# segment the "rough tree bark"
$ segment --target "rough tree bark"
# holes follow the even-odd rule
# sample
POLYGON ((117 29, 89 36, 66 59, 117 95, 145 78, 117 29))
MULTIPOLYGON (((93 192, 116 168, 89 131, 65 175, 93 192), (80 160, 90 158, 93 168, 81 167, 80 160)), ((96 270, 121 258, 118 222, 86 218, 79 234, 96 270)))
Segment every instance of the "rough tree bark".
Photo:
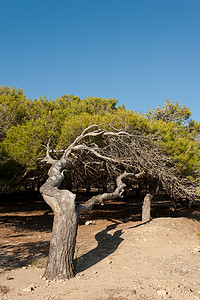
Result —
POLYGON ((74 276, 74 272, 73 259, 76 239, 76 235, 78 218, 77 213, 75 209, 75 201, 76 195, 71 192, 67 190, 58 190, 64 178, 63 170, 71 165, 71 161, 63 158, 58 161, 52 160, 48 154, 46 160, 53 165, 48 172, 49 177, 44 185, 39 189, 44 199, 49 205, 52 209, 54 213, 54 219, 48 259, 47 266, 44 275, 47 279, 53 280, 51 279, 69 278, 74 276))
POLYGON ((147 193, 145 197, 144 198, 142 209, 142 221, 145 222, 149 221, 151 218, 151 212, 150 214, 151 206, 151 202, 153 198, 154 195, 150 193, 147 193))
POLYGON ((159 189, 159 184, 161 183, 158 183, 156 188, 150 188, 149 192, 148 192, 144 198, 142 209, 142 221, 145 222, 150 221, 151 217, 151 203, 153 199, 153 197, 157 194, 159 189))

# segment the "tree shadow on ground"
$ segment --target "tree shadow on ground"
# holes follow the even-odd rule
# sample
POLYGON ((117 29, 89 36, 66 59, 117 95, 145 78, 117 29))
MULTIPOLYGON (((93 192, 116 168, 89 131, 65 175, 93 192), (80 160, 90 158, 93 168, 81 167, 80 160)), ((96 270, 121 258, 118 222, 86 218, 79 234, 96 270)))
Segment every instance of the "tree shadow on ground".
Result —
POLYGON ((53 214, 47 214, 45 211, 43 214, 39 215, 34 214, 30 215, 26 214, 22 215, 7 215, 5 216, 1 215, 0 218, 0 226, 4 227, 5 228, 12 228, 14 232, 18 232, 23 233, 24 231, 37 232, 51 232, 53 221, 53 214))
POLYGON ((41 260, 44 259, 44 266, 46 263, 46 257, 48 254, 49 248, 49 244, 48 240, 43 242, 35 242, 21 243, 17 246, 8 244, 9 245, 4 245, 0 250, 0 268, 1 268, 5 271, 9 271, 16 268, 25 267, 31 264, 32 265, 36 267, 37 267, 37 262, 39 262, 39 267, 41 267, 41 260))
POLYGON ((121 237, 122 233, 121 229, 114 232, 113 235, 108 233, 110 231, 115 229, 120 223, 120 222, 113 221, 115 222, 115 223, 108 226, 103 230, 99 232, 95 235, 95 238, 98 243, 97 247, 91 250, 85 254, 75 259, 74 263, 75 263, 76 274, 77 273, 82 272, 87 269, 96 264, 111 254, 115 252, 118 247, 124 239, 121 237))
POLYGON ((178 218, 180 217, 184 217, 189 219, 193 219, 199 222, 200 222, 200 215, 199 211, 200 206, 198 205, 199 206, 194 206, 194 207, 190 209, 186 209, 184 208, 179 210, 179 211, 173 216, 178 218))
POLYGON ((151 222, 152 221, 152 217, 150 220, 146 221, 143 222, 142 220, 141 223, 138 224, 130 227, 126 229, 131 229, 139 227, 147 224, 151 222))

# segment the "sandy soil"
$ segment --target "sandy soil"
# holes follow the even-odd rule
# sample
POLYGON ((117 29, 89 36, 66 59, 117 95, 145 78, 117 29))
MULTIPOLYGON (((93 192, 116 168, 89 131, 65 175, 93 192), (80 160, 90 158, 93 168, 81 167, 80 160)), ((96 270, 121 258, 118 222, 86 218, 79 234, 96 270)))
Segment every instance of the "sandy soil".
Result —
POLYGON ((76 277, 68 281, 50 282, 43 280, 42 276, 48 251, 52 219, 52 215, 47 208, 33 210, 34 206, 29 205, 29 209, 22 208, 18 209, 8 206, 1 208, 0 216, 2 220, 0 224, 1 239, 0 260, 0 299, 11 300, 38 299, 44 300, 53 299, 57 300, 66 299, 100 300, 147 299, 168 299, 181 300, 200 299, 200 247, 196 232, 200 232, 200 225, 199 221, 200 213, 197 209, 192 211, 186 215, 179 213, 177 217, 158 217, 143 225, 136 217, 125 219, 93 219, 93 224, 88 226, 82 221, 78 231, 75 261, 77 272, 76 277))

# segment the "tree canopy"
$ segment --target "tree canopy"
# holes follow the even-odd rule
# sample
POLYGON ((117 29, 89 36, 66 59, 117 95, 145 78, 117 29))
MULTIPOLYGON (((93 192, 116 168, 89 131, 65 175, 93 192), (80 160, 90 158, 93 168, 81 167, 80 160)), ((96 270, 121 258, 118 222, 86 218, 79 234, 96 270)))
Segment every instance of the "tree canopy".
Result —
POLYGON ((117 100, 113 98, 107 99, 103 98, 91 97, 83 99, 73 95, 64 95, 54 100, 53 99, 47 100, 45 96, 35 100, 27 99, 22 89, 12 87, 0 86, 0 166, 1 188, 10 188, 16 186, 29 186, 32 181, 42 180, 43 176, 44 166, 41 162, 45 152, 49 140, 55 154, 67 148, 84 129, 93 124, 103 124, 102 129, 108 129, 108 124, 119 130, 124 129, 131 134, 135 133, 142 134, 152 140, 173 160, 176 171, 180 177, 186 178, 195 181, 199 181, 200 165, 200 144, 199 140, 200 130, 200 122, 196 122, 191 119, 191 113, 189 108, 179 106, 178 102, 172 102, 166 101, 163 107, 159 107, 144 114, 139 114, 133 111, 129 111, 123 106, 117 105, 117 100))

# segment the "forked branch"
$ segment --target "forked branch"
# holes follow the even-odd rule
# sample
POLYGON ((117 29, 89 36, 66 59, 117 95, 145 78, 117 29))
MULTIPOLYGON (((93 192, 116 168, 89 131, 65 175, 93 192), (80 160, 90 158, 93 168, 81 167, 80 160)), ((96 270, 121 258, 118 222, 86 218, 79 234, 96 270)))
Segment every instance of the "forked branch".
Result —
POLYGON ((123 198, 124 187, 127 185, 121 180, 123 179, 130 176, 134 177, 137 179, 141 178, 144 174, 144 172, 141 172, 137 174, 129 173, 125 172, 117 177, 116 182, 117 186, 115 190, 113 192, 109 193, 105 193, 94 196, 88 200, 85 204, 81 204, 76 206, 76 210, 78 214, 82 214, 90 210, 94 207, 95 204, 99 204, 104 205, 104 201, 106 200, 110 200, 118 198, 123 198))

